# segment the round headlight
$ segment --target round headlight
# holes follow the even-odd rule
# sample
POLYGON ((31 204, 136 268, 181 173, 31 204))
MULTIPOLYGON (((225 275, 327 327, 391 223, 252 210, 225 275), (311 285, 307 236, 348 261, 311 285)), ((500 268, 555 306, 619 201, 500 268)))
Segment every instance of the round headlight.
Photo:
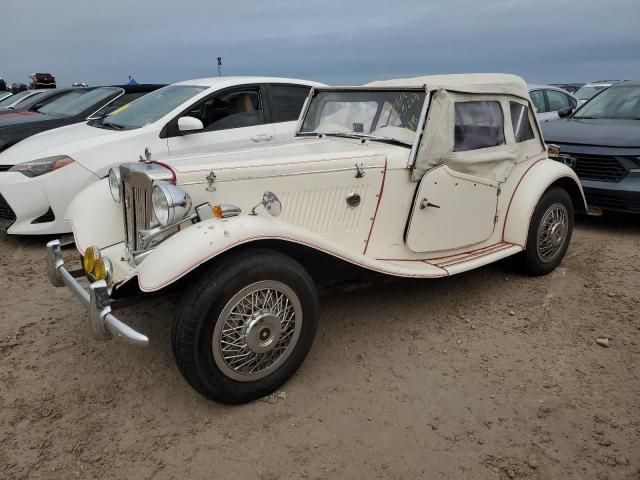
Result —
POLYGON ((110 169, 108 178, 109 180, 109 186, 113 199, 118 203, 120 203, 122 199, 122 183, 119 168, 110 169))
POLYGON ((190 196, 182 188, 166 183, 160 183, 153 186, 152 197, 153 209, 157 220, 164 227, 172 225, 186 217, 190 210, 192 204, 190 196))

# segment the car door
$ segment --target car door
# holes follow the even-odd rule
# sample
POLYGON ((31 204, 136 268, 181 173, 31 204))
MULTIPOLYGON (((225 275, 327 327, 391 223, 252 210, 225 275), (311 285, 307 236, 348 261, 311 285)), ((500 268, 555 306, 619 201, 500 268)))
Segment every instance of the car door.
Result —
POLYGON ((295 135, 295 131, 300 114, 311 87, 303 85, 279 84, 270 84, 268 87, 270 111, 275 133, 275 138, 277 143, 282 143, 291 140, 295 135))
POLYGON ((269 116, 268 107, 265 101, 266 93, 265 87, 260 85, 243 85, 222 90, 211 95, 199 102, 180 114, 167 125, 167 145, 170 156, 194 153, 241 148, 272 144, 275 140, 275 133, 273 125, 267 122, 269 116), (202 122, 203 129, 186 132, 180 132, 177 125, 180 117, 194 117, 202 122))
POLYGON ((547 89, 546 92, 548 104, 549 116, 549 120, 559 118, 558 111, 568 108, 575 109, 575 104, 569 96, 557 90, 547 89))
POLYGON ((417 189, 405 238, 406 244, 411 251, 424 253, 458 249, 477 244, 490 238, 494 230, 499 189, 499 182, 462 171, 465 164, 481 163, 485 160, 495 161, 507 147, 504 134, 504 116, 499 101, 465 101, 455 103, 455 132, 454 149, 447 164, 443 164, 428 171, 423 176, 417 189))
POLYGON ((557 115, 555 112, 551 112, 549 108, 545 89, 538 89, 536 90, 530 91, 530 96, 533 104, 536 110, 536 115, 540 123, 548 121, 559 117, 557 115))

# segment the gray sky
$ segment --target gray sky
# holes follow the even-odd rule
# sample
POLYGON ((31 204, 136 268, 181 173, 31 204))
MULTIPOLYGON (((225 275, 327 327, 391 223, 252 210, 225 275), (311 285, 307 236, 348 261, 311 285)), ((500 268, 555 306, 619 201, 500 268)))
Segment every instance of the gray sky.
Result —
POLYGON ((439 73, 504 72, 519 74, 531 82, 586 81, 600 79, 640 78, 640 0, 395 0, 327 0, 316 2, 293 0, 248 1, 244 0, 127 0, 24 0, 2 2, 0 9, 0 75, 10 82, 26 80, 26 75, 35 71, 49 71, 57 77, 59 86, 69 86, 74 80, 95 84, 124 83, 130 73, 140 82, 168 82, 217 75, 216 56, 223 56, 223 75, 271 75, 305 78, 336 84, 361 83, 376 79, 439 73))

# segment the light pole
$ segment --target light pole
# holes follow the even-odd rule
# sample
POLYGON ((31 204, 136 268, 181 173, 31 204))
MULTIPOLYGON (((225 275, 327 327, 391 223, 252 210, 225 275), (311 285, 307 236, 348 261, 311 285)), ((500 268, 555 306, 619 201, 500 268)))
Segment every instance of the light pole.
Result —
POLYGON ((219 78, 221 76, 222 62, 222 57, 217 57, 218 67, 218 74, 219 78))

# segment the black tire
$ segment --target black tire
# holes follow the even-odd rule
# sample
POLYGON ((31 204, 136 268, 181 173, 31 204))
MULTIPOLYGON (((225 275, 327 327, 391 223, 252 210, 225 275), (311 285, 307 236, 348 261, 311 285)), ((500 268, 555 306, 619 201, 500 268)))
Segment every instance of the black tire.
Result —
POLYGON ((572 235, 574 223, 574 210, 573 203, 570 196, 566 190, 560 187, 552 187, 543 194, 538 203, 532 216, 527 237, 527 242, 525 250, 520 254, 521 264, 525 272, 531 275, 535 276, 547 274, 554 270, 561 262, 568 248, 572 235), (538 247, 538 235, 541 224, 549 212, 554 208, 559 209, 561 213, 563 208, 566 215, 566 224, 565 231, 562 242, 554 253, 546 259, 538 247))
MULTIPOLYGON (((178 309, 172 334, 172 344, 175 360, 179 370, 190 385, 206 398, 225 404, 238 404, 248 402, 269 394, 281 386, 296 372, 309 352, 316 332, 319 314, 318 296, 312 279, 303 267, 294 259, 276 251, 264 249, 251 249, 232 254, 216 263, 188 288, 178 309), (220 314, 233 303, 229 301, 242 293, 245 288, 253 288, 259 282, 275 282, 286 286, 291 297, 296 297, 301 319, 294 315, 295 321, 301 321, 296 343, 293 339, 282 356, 288 355, 279 366, 262 378, 249 381, 240 381, 229 376, 241 374, 229 370, 229 375, 222 370, 231 368, 221 358, 221 350, 216 351, 218 364, 215 359, 213 342, 217 324, 221 322, 220 330, 226 323, 220 314)), ((246 319, 244 325, 250 324, 246 319)))

